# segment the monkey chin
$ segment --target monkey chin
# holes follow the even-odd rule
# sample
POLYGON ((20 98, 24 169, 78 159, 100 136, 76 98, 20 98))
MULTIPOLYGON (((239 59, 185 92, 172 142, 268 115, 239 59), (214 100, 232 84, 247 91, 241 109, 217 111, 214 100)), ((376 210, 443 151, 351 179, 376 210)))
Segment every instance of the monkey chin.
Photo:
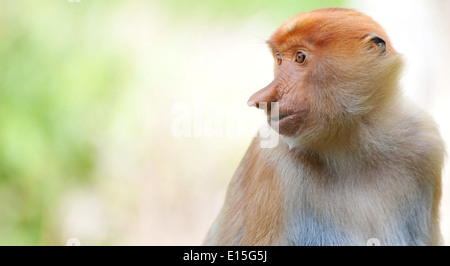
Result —
POLYGON ((304 123, 304 115, 295 113, 291 114, 277 117, 272 117, 268 116, 267 121, 271 128, 273 129, 283 137, 281 138, 288 141, 285 142, 289 145, 289 149, 292 149, 300 144, 300 139, 299 132, 302 127, 304 123))

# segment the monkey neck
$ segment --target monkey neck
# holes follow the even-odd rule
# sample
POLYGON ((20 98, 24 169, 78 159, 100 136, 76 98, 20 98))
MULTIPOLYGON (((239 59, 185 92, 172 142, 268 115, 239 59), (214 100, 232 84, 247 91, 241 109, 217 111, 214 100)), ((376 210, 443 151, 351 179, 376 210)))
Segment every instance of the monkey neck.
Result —
POLYGON ((301 135, 297 138, 283 138, 289 146, 289 151, 294 150, 302 155, 308 155, 310 159, 316 160, 318 163, 327 165, 334 168, 343 168, 351 171, 377 162, 372 158, 380 158, 383 153, 383 148, 389 147, 390 133, 386 131, 393 126, 385 126, 387 118, 392 118, 397 115, 392 106, 398 107, 401 103, 398 97, 390 97, 366 114, 349 118, 345 120, 330 124, 323 133, 304 138, 301 135))

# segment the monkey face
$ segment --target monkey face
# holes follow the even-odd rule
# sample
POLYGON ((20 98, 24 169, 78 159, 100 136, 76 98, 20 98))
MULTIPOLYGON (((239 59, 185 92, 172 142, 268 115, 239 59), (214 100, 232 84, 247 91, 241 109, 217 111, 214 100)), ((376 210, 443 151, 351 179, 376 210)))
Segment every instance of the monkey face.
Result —
POLYGON ((383 98, 376 94, 384 73, 389 73, 388 60, 395 52, 388 42, 387 36, 381 27, 369 17, 351 9, 327 9, 300 14, 283 24, 272 36, 267 42, 272 50, 274 61, 274 79, 269 85, 252 95, 248 101, 248 105, 260 108, 261 103, 267 103, 267 115, 269 124, 281 134, 288 137, 303 134, 318 136, 332 127, 343 124, 343 120, 356 115, 361 115, 371 109, 377 104, 374 100, 383 98), (279 113, 270 107, 273 102, 278 103, 279 113))
POLYGON ((282 54, 278 52, 274 52, 275 66, 275 79, 266 87, 252 95, 247 103, 251 106, 262 107, 262 103, 268 103, 264 106, 267 116, 269 125, 283 135, 290 136, 296 133, 303 124, 310 110, 309 90, 305 81, 307 73, 305 67, 307 63, 307 52, 297 51, 294 53, 288 53, 282 54), (270 103, 278 103, 276 110, 270 103))

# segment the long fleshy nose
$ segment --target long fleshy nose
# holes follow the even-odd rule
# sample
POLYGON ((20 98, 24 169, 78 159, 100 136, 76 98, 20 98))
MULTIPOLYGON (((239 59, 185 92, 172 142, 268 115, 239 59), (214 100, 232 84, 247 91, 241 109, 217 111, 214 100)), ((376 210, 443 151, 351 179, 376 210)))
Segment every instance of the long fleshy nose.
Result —
POLYGON ((278 83, 277 79, 274 79, 269 85, 258 91, 252 95, 249 99, 247 103, 250 107, 254 107, 259 108, 261 102, 262 103, 267 103, 267 107, 268 105, 269 107, 271 102, 277 102, 278 100, 278 83))

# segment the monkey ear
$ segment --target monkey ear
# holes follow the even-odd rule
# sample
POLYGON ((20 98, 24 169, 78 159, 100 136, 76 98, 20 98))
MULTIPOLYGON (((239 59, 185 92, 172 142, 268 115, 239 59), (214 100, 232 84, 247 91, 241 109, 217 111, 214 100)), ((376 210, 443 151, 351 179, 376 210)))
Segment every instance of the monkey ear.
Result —
POLYGON ((363 38, 366 40, 369 45, 370 43, 372 48, 375 48, 379 50, 381 55, 384 55, 386 52, 386 43, 384 39, 375 34, 369 34, 363 38))

